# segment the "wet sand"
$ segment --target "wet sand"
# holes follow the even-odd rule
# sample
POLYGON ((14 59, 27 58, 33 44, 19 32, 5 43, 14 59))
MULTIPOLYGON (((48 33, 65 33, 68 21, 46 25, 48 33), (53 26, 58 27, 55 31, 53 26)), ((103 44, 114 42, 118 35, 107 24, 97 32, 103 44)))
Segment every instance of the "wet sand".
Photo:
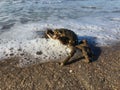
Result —
POLYGON ((85 63, 80 59, 75 62, 65 66, 61 67, 58 64, 58 63, 51 62, 42 64, 34 65, 28 67, 22 68, 18 68, 16 65, 17 63, 15 58, 10 60, 7 60, 3 62, 0 62, 0 90, 120 90, 120 47, 120 43, 118 44, 113 46, 107 47, 98 47, 94 48, 96 53, 96 59, 94 62, 87 64, 85 63))

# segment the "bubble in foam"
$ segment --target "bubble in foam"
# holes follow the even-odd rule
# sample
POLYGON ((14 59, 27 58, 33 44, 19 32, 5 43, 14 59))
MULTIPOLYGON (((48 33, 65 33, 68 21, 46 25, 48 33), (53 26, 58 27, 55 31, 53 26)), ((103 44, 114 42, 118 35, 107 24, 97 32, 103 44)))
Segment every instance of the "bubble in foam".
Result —
POLYGON ((42 55, 42 51, 38 51, 37 50, 36 55, 42 55))

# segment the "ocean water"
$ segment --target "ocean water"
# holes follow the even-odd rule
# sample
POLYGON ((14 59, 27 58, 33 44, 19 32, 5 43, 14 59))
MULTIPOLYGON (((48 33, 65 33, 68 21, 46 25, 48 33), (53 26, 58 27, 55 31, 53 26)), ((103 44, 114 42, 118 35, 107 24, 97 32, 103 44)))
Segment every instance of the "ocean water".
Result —
POLYGON ((78 36, 79 40, 86 39, 88 40, 90 44, 93 44, 97 46, 108 46, 113 44, 114 43, 120 42, 120 0, 1 0, 0 3, 0 60, 2 60, 13 57, 19 57, 20 59, 20 65, 23 66, 30 63, 45 62, 49 61, 50 60, 59 60, 64 58, 69 54, 70 50, 70 49, 60 43, 56 40, 52 40, 43 38, 44 37, 44 33, 47 27, 53 29, 58 28, 66 28, 74 31, 78 36))

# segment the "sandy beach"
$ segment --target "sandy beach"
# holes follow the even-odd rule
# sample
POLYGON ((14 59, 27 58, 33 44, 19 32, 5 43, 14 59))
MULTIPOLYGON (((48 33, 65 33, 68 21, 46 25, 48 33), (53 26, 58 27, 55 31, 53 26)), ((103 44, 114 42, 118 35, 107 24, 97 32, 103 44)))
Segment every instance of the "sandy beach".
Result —
POLYGON ((51 62, 42 64, 34 65, 27 67, 23 68, 19 68, 15 65, 17 64, 16 59, 6 60, 4 62, 0 62, 0 90, 119 90, 120 88, 120 47, 120 43, 113 46, 95 48, 96 55, 96 61, 93 62, 88 64, 84 63, 82 60, 78 60, 75 62, 65 66, 61 67, 58 64, 58 63, 51 62))
MULTIPOLYGON (((120 90, 120 0, 0 0, 0 90, 120 90), (81 50, 77 50, 77 52, 65 66, 60 66, 58 62, 60 62, 66 58, 70 54, 71 50, 68 46, 64 45, 58 40, 46 38, 45 32, 50 29, 54 31, 48 36, 59 33, 61 37, 61 35, 71 37, 75 36, 74 40, 79 42, 84 39, 87 40, 93 51, 95 55, 94 60, 90 63, 85 63, 84 61, 83 54, 81 54, 81 50), (58 31, 60 29, 67 29, 73 31, 76 35, 69 34, 69 32, 65 31, 58 31)), ((73 41, 71 40, 68 42, 70 43, 73 41)))

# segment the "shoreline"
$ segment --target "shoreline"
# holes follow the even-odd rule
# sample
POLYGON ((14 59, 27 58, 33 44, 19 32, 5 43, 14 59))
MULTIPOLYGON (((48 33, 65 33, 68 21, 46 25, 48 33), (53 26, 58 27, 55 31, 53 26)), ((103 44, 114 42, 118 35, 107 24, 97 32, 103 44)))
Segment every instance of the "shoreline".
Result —
POLYGON ((15 58, 13 59, 0 62, 0 89, 3 90, 17 90, 15 89, 22 90, 20 89, 27 90, 41 90, 39 89, 46 90, 58 90, 56 89, 62 90, 66 90, 66 88, 72 90, 102 90, 100 89, 107 90, 105 89, 114 90, 119 90, 120 86, 119 87, 120 80, 119 82, 120 66, 120 43, 116 43, 118 44, 112 46, 106 47, 98 47, 96 51, 99 49, 101 51, 96 54, 99 55, 96 60, 96 61, 93 62, 88 64, 85 63, 81 60, 79 60, 71 64, 61 67, 57 64, 59 63, 51 62, 41 64, 33 65, 23 68, 18 68, 16 65, 15 58))

